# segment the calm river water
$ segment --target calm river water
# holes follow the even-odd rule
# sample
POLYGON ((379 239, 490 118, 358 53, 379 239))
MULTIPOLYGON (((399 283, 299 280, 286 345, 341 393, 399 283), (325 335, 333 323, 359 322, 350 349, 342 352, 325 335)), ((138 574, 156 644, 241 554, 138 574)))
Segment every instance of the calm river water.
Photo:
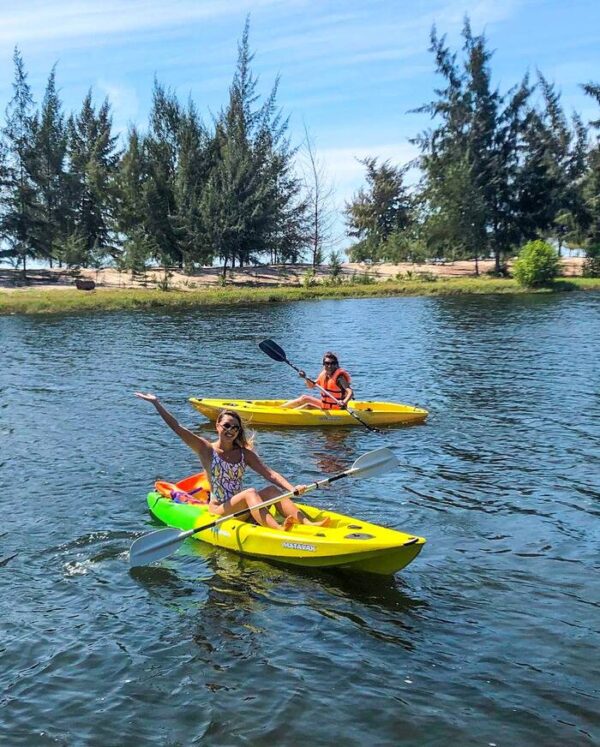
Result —
POLYGON ((507 297, 405 298, 313 302, 186 312, 0 318, 0 466, 2 518, 0 529, 0 740, 7 745, 452 745, 599 745, 600 511, 600 294, 572 294, 507 297), (185 399, 189 396, 287 397, 303 391, 294 371, 267 358, 256 346, 266 336, 277 340, 295 363, 315 375, 324 350, 332 348, 353 375, 358 398, 403 401, 426 407, 432 413, 427 424, 373 434, 361 429, 259 431, 257 447, 264 460, 296 482, 307 482, 350 465, 360 454, 383 445, 392 446, 403 465, 398 471, 315 494, 312 502, 428 538, 421 556, 393 579, 297 570, 245 559, 192 541, 158 566, 130 573, 126 557, 131 541, 153 528, 144 497, 157 477, 174 480, 196 470, 193 454, 167 429, 151 406, 132 397, 135 389, 155 391, 184 423, 211 433, 185 399))

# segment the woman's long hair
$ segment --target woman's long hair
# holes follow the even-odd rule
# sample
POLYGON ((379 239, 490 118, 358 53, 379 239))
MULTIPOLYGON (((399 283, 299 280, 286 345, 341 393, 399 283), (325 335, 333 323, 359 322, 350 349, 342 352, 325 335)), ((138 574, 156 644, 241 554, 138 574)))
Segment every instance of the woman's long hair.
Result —
POLYGON ((229 416, 235 419, 240 427, 237 435, 233 442, 233 444, 239 448, 246 448, 250 449, 253 447, 254 439, 254 434, 252 433, 246 432, 243 421, 237 412, 230 410, 222 410, 217 417, 216 423, 219 424, 225 416, 229 416))

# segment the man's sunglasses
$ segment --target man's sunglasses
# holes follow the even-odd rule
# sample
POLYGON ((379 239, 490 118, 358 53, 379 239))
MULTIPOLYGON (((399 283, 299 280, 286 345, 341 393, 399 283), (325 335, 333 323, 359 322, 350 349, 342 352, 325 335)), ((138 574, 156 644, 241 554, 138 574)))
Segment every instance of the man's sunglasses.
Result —
POLYGON ((337 365, 337 363, 336 361, 324 360, 323 363, 324 366, 332 366, 337 365))

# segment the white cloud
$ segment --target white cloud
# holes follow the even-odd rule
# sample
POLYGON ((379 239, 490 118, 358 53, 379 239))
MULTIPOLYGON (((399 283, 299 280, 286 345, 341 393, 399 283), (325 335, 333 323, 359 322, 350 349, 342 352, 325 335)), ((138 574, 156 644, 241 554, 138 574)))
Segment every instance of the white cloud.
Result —
POLYGON ((419 8, 413 8, 410 13, 387 13, 384 3, 374 8, 368 3, 359 4, 354 11, 341 14, 318 12, 300 18, 295 26, 290 25, 280 33, 261 43, 261 51, 273 53, 285 50, 288 61, 300 59, 305 69, 308 63, 326 63, 328 68, 346 65, 403 60, 422 54, 427 45, 431 28, 436 25, 441 34, 448 32, 451 37, 457 36, 463 26, 465 15, 469 16, 475 34, 485 26, 509 20, 519 9, 522 0, 506 0, 500 3, 495 0, 466 0, 442 0, 442 2, 429 2, 419 8))
POLYGON ((85 36, 90 37, 188 25, 200 21, 206 21, 238 13, 249 12, 252 8, 277 4, 280 0, 229 0, 223 2, 216 0, 179 0, 169 3, 159 0, 130 0, 126 2, 119 0, 73 0, 69 2, 48 2, 40 0, 21 4, 11 3, 9 8, 2 8, 5 2, 0 3, 2 22, 0 29, 0 44, 22 44, 28 41, 59 39, 71 39, 85 36))

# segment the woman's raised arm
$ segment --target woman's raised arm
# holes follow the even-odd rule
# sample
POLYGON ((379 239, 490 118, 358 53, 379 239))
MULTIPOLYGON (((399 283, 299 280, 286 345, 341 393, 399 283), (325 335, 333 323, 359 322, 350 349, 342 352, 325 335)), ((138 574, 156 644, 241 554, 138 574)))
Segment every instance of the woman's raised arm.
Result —
POLYGON ((135 396, 141 399, 152 403, 157 411, 168 426, 203 460, 210 456, 212 448, 208 440, 195 434, 180 424, 174 416, 163 406, 158 397, 152 394, 148 393, 135 392, 135 396))

